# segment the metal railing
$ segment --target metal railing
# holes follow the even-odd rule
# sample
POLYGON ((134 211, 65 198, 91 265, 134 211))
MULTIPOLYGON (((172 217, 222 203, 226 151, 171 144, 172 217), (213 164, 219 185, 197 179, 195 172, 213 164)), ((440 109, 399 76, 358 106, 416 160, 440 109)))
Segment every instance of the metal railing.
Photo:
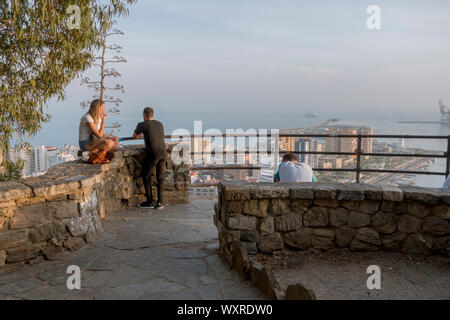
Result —
MULTIPOLYGON (((278 154, 285 154, 289 153, 298 154, 323 155, 352 156, 356 156, 356 164, 354 168, 312 168, 314 171, 323 172, 329 171, 334 172, 355 172, 355 176, 356 183, 360 183, 361 173, 380 173, 403 174, 441 175, 448 176, 450 172, 450 136, 420 135, 386 135, 374 134, 370 135, 362 134, 353 135, 339 134, 288 134, 280 133, 275 136, 279 138, 289 137, 294 138, 348 138, 357 140, 356 147, 353 152, 306 151, 284 150, 278 150, 278 154), (441 154, 432 153, 391 153, 363 152, 362 143, 363 139, 377 139, 410 139, 433 140, 447 140, 447 151, 442 151, 441 154), (376 157, 405 157, 428 158, 446 158, 446 171, 442 172, 405 170, 375 169, 369 169, 361 168, 361 156, 376 157)), ((167 135, 165 139, 180 138, 178 139, 215 138, 220 137, 224 138, 231 137, 265 137, 269 138, 273 136, 269 132, 267 135, 253 134, 233 134, 211 135, 180 135, 175 136, 167 135)), ((210 166, 195 166, 191 167, 191 171, 210 170, 258 170, 263 168, 260 166, 216 165, 210 166)), ((209 152, 191 152, 191 156, 196 155, 204 155, 206 154, 213 155, 217 154, 230 155, 230 151, 225 150, 218 152, 213 151, 209 152)), ((271 154, 271 151, 233 151, 233 155, 252 154, 271 154)), ((134 140, 134 138, 123 138, 122 141, 130 140, 134 140)))
POLYGON ((311 134, 279 134, 280 137, 316 138, 319 137, 325 138, 329 137, 342 138, 357 138, 357 145, 354 152, 323 152, 301 151, 280 151, 280 153, 308 154, 327 155, 345 155, 356 156, 356 168, 312 168, 316 171, 331 171, 356 172, 356 183, 360 183, 360 177, 362 172, 384 173, 405 174, 443 175, 448 176, 450 169, 450 163, 449 159, 450 149, 450 136, 438 136, 416 135, 365 135, 361 134, 355 135, 311 134), (388 139, 404 139, 447 140, 447 151, 440 154, 406 153, 384 153, 362 152, 362 139, 375 139, 373 138, 388 139), (365 169, 361 168, 361 156, 404 157, 429 158, 446 158, 446 171, 444 172, 421 171, 378 169, 365 169))

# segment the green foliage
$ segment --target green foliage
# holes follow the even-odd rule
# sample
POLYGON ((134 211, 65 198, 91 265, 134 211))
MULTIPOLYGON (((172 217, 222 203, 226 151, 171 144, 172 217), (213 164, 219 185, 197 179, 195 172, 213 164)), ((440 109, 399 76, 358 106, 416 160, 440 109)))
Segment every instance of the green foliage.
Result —
POLYGON ((0 182, 9 181, 13 181, 20 180, 21 178, 21 173, 24 167, 25 161, 19 158, 16 162, 9 160, 4 161, 2 165, 3 165, 3 173, 0 172, 0 182))
POLYGON ((103 13, 105 8, 109 8, 110 19, 129 13, 126 5, 136 2, 136 0, 109 0, 107 5, 102 5, 100 1, 84 0, 3 0, 0 5, 0 145, 8 149, 11 138, 16 136, 21 139, 25 136, 34 136, 49 118, 45 111, 46 104, 51 97, 57 97, 59 101, 65 98, 65 88, 72 80, 91 65, 93 58, 93 53, 99 48, 102 33, 103 13), (67 8, 75 4, 81 9, 81 28, 69 30, 65 20, 70 16, 66 12, 67 8))

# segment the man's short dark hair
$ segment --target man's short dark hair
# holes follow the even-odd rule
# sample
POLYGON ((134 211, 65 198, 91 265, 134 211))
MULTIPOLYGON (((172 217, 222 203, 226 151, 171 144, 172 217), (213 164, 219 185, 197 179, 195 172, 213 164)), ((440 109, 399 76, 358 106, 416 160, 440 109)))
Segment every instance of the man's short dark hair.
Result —
POLYGON ((148 118, 152 118, 154 116, 154 112, 153 108, 150 107, 146 107, 148 108, 145 108, 143 112, 146 117, 148 118))
POLYGON ((293 161, 298 161, 298 160, 295 154, 291 153, 287 153, 289 154, 285 154, 282 159, 282 162, 293 161))

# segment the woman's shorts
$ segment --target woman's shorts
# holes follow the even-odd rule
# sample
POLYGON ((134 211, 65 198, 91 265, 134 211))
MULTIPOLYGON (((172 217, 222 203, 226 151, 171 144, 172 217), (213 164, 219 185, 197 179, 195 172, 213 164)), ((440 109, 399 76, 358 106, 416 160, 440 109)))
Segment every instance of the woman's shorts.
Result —
POLYGON ((79 146, 82 152, 87 151, 87 149, 86 148, 89 142, 89 140, 85 140, 83 141, 79 141, 79 146))

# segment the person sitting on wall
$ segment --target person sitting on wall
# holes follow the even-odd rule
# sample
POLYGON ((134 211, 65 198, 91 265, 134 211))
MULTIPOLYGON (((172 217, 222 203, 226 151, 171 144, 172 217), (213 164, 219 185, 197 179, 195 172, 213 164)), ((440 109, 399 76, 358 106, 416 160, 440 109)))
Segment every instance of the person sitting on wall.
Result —
POLYGON ((280 164, 276 173, 274 177, 274 182, 317 182, 317 179, 314 174, 311 167, 307 164, 303 163, 299 163, 297 157, 293 153, 289 153, 284 155, 282 159, 282 163, 280 164))
POLYGON ((143 112, 143 117, 144 121, 139 123, 138 124, 133 134, 133 138, 139 138, 143 136, 145 141, 146 153, 142 168, 142 176, 146 194, 147 201, 139 204, 139 208, 148 208, 161 209, 164 207, 163 202, 163 195, 167 150, 164 138, 164 128, 162 123, 154 119, 154 110, 148 106, 143 112), (157 199, 154 203, 151 179, 152 173, 156 166, 157 194, 157 199))
POLYGON ((104 133, 105 123, 107 116, 105 112, 105 105, 103 101, 98 99, 92 101, 89 111, 81 118, 79 128, 79 145, 82 152, 86 151, 90 151, 91 154, 89 162, 96 163, 106 163, 110 161, 106 157, 107 152, 111 151, 115 151, 119 149, 120 143, 118 142, 119 138, 104 133))

